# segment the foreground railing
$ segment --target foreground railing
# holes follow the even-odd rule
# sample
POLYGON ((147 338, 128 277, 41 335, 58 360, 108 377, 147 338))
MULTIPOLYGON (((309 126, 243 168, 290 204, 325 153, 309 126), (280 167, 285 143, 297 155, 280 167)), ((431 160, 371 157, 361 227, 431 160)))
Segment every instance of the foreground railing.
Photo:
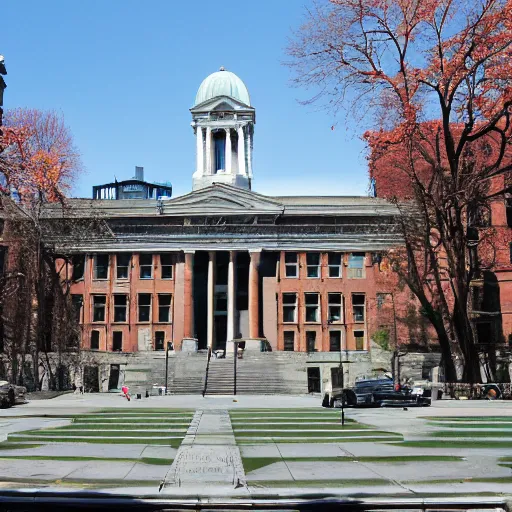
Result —
POLYGON ((202 395, 204 397, 207 391, 208 380, 209 368, 210 361, 211 359, 212 351, 211 347, 208 347, 207 363, 205 373, 205 377, 203 390, 202 395))

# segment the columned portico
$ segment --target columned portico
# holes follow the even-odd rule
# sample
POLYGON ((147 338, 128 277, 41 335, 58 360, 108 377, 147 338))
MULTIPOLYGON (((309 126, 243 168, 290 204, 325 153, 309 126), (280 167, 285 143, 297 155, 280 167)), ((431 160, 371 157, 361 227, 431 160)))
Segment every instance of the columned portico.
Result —
POLYGON ((227 341, 228 343, 236 337, 235 329, 236 287, 235 279, 236 257, 236 252, 231 250, 229 254, 228 275, 227 306, 227 341))
POLYGON ((259 338, 259 299, 258 301, 259 293, 259 266, 261 254, 261 250, 250 251, 249 280, 248 294, 249 324, 249 338, 259 338))
POLYGON ((208 280, 207 291, 208 295, 207 300, 207 345, 209 349, 213 348, 214 342, 214 321, 215 293, 214 295, 215 287, 215 278, 216 256, 215 251, 209 251, 208 274, 208 280))
POLYGON ((194 308, 193 285, 194 251, 188 251, 184 251, 185 255, 184 278, 184 339, 189 339, 194 337, 194 308))

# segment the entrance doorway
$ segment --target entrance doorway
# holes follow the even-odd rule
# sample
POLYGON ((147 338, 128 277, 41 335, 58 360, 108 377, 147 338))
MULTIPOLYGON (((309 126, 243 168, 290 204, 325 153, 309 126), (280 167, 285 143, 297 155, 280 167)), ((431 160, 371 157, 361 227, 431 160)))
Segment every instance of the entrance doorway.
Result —
POLYGON ((320 367, 307 367, 308 387, 308 393, 321 393, 320 378, 320 367))
POLYGON ((109 390, 114 389, 118 389, 119 381, 120 370, 119 365, 111 365, 110 369, 109 384, 109 390))
POLYGON ((226 350, 227 330, 227 315, 215 315, 215 335, 214 350, 226 350))

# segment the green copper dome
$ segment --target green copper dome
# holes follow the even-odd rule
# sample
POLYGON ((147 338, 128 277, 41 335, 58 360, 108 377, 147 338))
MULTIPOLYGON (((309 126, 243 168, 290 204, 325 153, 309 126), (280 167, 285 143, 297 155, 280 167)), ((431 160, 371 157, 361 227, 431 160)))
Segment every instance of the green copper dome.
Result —
POLYGON ((229 96, 245 104, 250 106, 250 98, 247 88, 241 79, 233 73, 228 71, 221 67, 219 71, 212 74, 203 80, 198 90, 195 101, 195 106, 210 99, 220 96, 229 96))

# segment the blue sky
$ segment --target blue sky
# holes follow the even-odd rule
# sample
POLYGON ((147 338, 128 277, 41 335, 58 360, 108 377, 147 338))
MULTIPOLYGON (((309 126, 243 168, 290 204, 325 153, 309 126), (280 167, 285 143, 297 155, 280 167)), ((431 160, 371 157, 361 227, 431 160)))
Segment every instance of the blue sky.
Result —
POLYGON ((284 51, 292 30, 298 27, 309 0, 208 1, 148 0, 25 0, 1 3, 0 53, 4 55, 8 72, 3 108, 28 107, 61 111, 73 133, 86 170, 75 185, 74 196, 90 197, 92 185, 132 177, 135 165, 144 166, 147 181, 172 181, 175 196, 190 192, 195 160, 195 144, 189 111, 201 81, 221 66, 237 74, 247 84, 257 115, 254 148, 254 191, 273 195, 313 194, 366 195, 368 180, 360 127, 312 106, 303 106, 296 100, 308 98, 314 93, 290 87, 291 72, 283 63, 287 58, 284 51))

